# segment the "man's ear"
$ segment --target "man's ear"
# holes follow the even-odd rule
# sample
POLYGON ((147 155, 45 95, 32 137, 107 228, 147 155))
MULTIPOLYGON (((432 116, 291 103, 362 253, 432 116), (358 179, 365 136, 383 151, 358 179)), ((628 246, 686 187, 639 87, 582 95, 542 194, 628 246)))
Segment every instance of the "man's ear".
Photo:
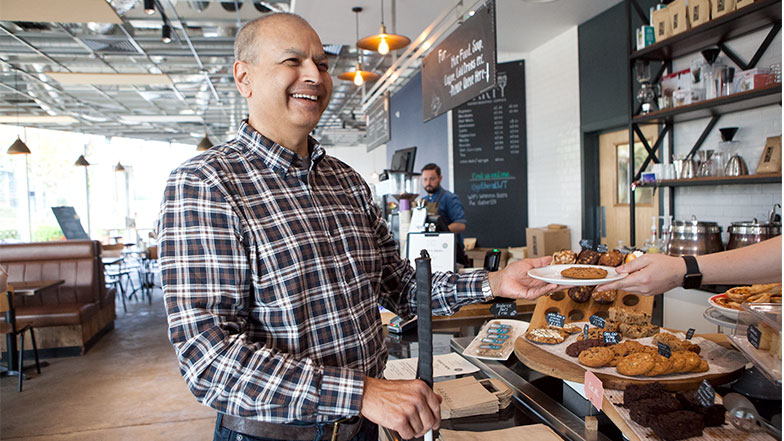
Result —
POLYGON ((242 61, 235 61, 233 69, 235 85, 240 93, 245 98, 251 98, 252 90, 250 83, 249 65, 242 61))

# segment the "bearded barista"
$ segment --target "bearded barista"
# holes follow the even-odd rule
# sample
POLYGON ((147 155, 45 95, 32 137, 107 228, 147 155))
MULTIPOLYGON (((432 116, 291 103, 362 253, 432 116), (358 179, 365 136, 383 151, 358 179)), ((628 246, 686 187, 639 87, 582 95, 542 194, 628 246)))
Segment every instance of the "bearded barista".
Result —
POLYGON ((458 196, 440 186, 442 178, 440 167, 432 162, 423 167, 421 175, 423 187, 427 193, 422 199, 426 201, 426 205, 429 215, 439 215, 445 222, 448 227, 449 231, 455 233, 456 235, 459 248, 463 248, 463 243, 462 232, 465 231, 467 222, 465 218, 464 208, 458 196))

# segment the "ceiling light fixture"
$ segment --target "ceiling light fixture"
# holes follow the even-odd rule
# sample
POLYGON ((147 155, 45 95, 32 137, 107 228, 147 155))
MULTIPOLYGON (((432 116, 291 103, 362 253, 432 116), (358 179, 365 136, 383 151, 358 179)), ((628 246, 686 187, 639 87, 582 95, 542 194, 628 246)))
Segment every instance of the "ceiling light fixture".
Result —
POLYGON ((171 43, 172 39, 172 30, 170 25, 166 22, 165 21, 162 27, 162 42, 166 44, 171 43))
POLYGON ((213 144, 208 137, 207 133, 206 132, 204 136, 201 140, 197 146, 197 151, 205 151, 214 146, 213 145, 213 144))
POLYGON ((147 15, 151 15, 155 13, 155 1, 153 0, 144 0, 144 11, 147 15))
POLYGON ((357 47, 368 50, 376 51, 382 55, 388 54, 390 50, 396 50, 407 46, 411 40, 407 37, 400 35, 387 33, 384 21, 384 2, 381 0, 381 25, 379 34, 370 36, 357 41, 357 47))
MULTIPOLYGON (((353 71, 345 72, 339 75, 338 78, 344 80, 353 81, 356 86, 361 86, 367 81, 374 81, 381 77, 377 74, 369 71, 362 70, 361 63, 361 49, 357 47, 357 60, 355 68, 353 71)), ((356 30, 357 40, 359 40, 359 30, 358 19, 359 13, 364 9, 361 7, 353 7, 352 10, 356 15, 356 30)))
MULTIPOLYGON (((27 146, 21 139, 18 134, 17 140, 7 149, 7 154, 31 154, 30 150, 27 146)), ((19 126, 19 119, 18 100, 17 98, 15 107, 16 111, 17 126, 19 126)), ((18 91, 18 75, 16 71, 14 71, 14 76, 15 84, 14 89, 18 91)))
POLYGON ((125 172, 125 168, 124 167, 119 160, 117 164, 114 168, 114 171, 117 172, 125 172))
POLYGON ((75 160, 74 166, 81 166, 86 167, 90 165, 88 161, 85 159, 84 155, 80 155, 76 161, 75 160))

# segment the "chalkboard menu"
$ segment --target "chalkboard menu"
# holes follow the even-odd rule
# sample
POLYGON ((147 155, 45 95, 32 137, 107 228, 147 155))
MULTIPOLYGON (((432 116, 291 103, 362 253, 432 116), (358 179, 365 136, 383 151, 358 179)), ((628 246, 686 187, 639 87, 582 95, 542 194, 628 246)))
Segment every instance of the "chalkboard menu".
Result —
POLYGON ((365 138, 368 152, 379 146, 386 143, 390 140, 389 98, 389 94, 385 93, 383 96, 375 100, 366 113, 366 131, 365 138))
POLYGON ((57 207, 52 207, 52 210, 66 239, 71 240, 89 239, 89 237, 84 230, 79 217, 72 206, 61 206, 57 207))
POLYGON ((494 247, 521 246, 525 240, 525 229, 528 222, 525 97, 524 60, 498 64, 495 87, 453 110, 452 115, 455 185, 455 192, 464 204, 467 223, 466 236, 477 237, 479 246, 494 247))
POLYGON ((490 0, 483 6, 479 8, 450 35, 423 58, 422 68, 423 119, 427 121, 462 104, 493 87, 495 78, 496 56, 495 2, 490 0))

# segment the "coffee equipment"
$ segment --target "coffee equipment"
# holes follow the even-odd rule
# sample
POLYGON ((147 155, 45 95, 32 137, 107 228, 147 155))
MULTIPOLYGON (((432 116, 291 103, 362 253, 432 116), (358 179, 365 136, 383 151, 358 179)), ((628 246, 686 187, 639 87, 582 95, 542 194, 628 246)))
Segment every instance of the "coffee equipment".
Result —
POLYGON ((695 255, 702 255, 716 252, 723 251, 724 247, 721 239, 721 228, 716 222, 702 221, 698 221, 694 215, 691 220, 675 220, 670 227, 669 232, 669 240, 667 244, 667 254, 672 256, 695 255))
POLYGON ((726 176, 737 176, 748 175, 748 168, 744 160, 737 152, 739 146, 737 141, 732 140, 739 129, 736 127, 719 128, 721 136, 722 142, 719 143, 719 149, 725 153, 725 155, 729 157, 723 169, 723 174, 726 176))
POLYGON ((728 231, 730 234, 727 250, 740 248, 775 237, 781 234, 781 219, 780 215, 776 213, 776 208, 781 208, 780 204, 775 204, 769 214, 767 222, 760 222, 755 218, 751 221, 733 222, 728 231))

